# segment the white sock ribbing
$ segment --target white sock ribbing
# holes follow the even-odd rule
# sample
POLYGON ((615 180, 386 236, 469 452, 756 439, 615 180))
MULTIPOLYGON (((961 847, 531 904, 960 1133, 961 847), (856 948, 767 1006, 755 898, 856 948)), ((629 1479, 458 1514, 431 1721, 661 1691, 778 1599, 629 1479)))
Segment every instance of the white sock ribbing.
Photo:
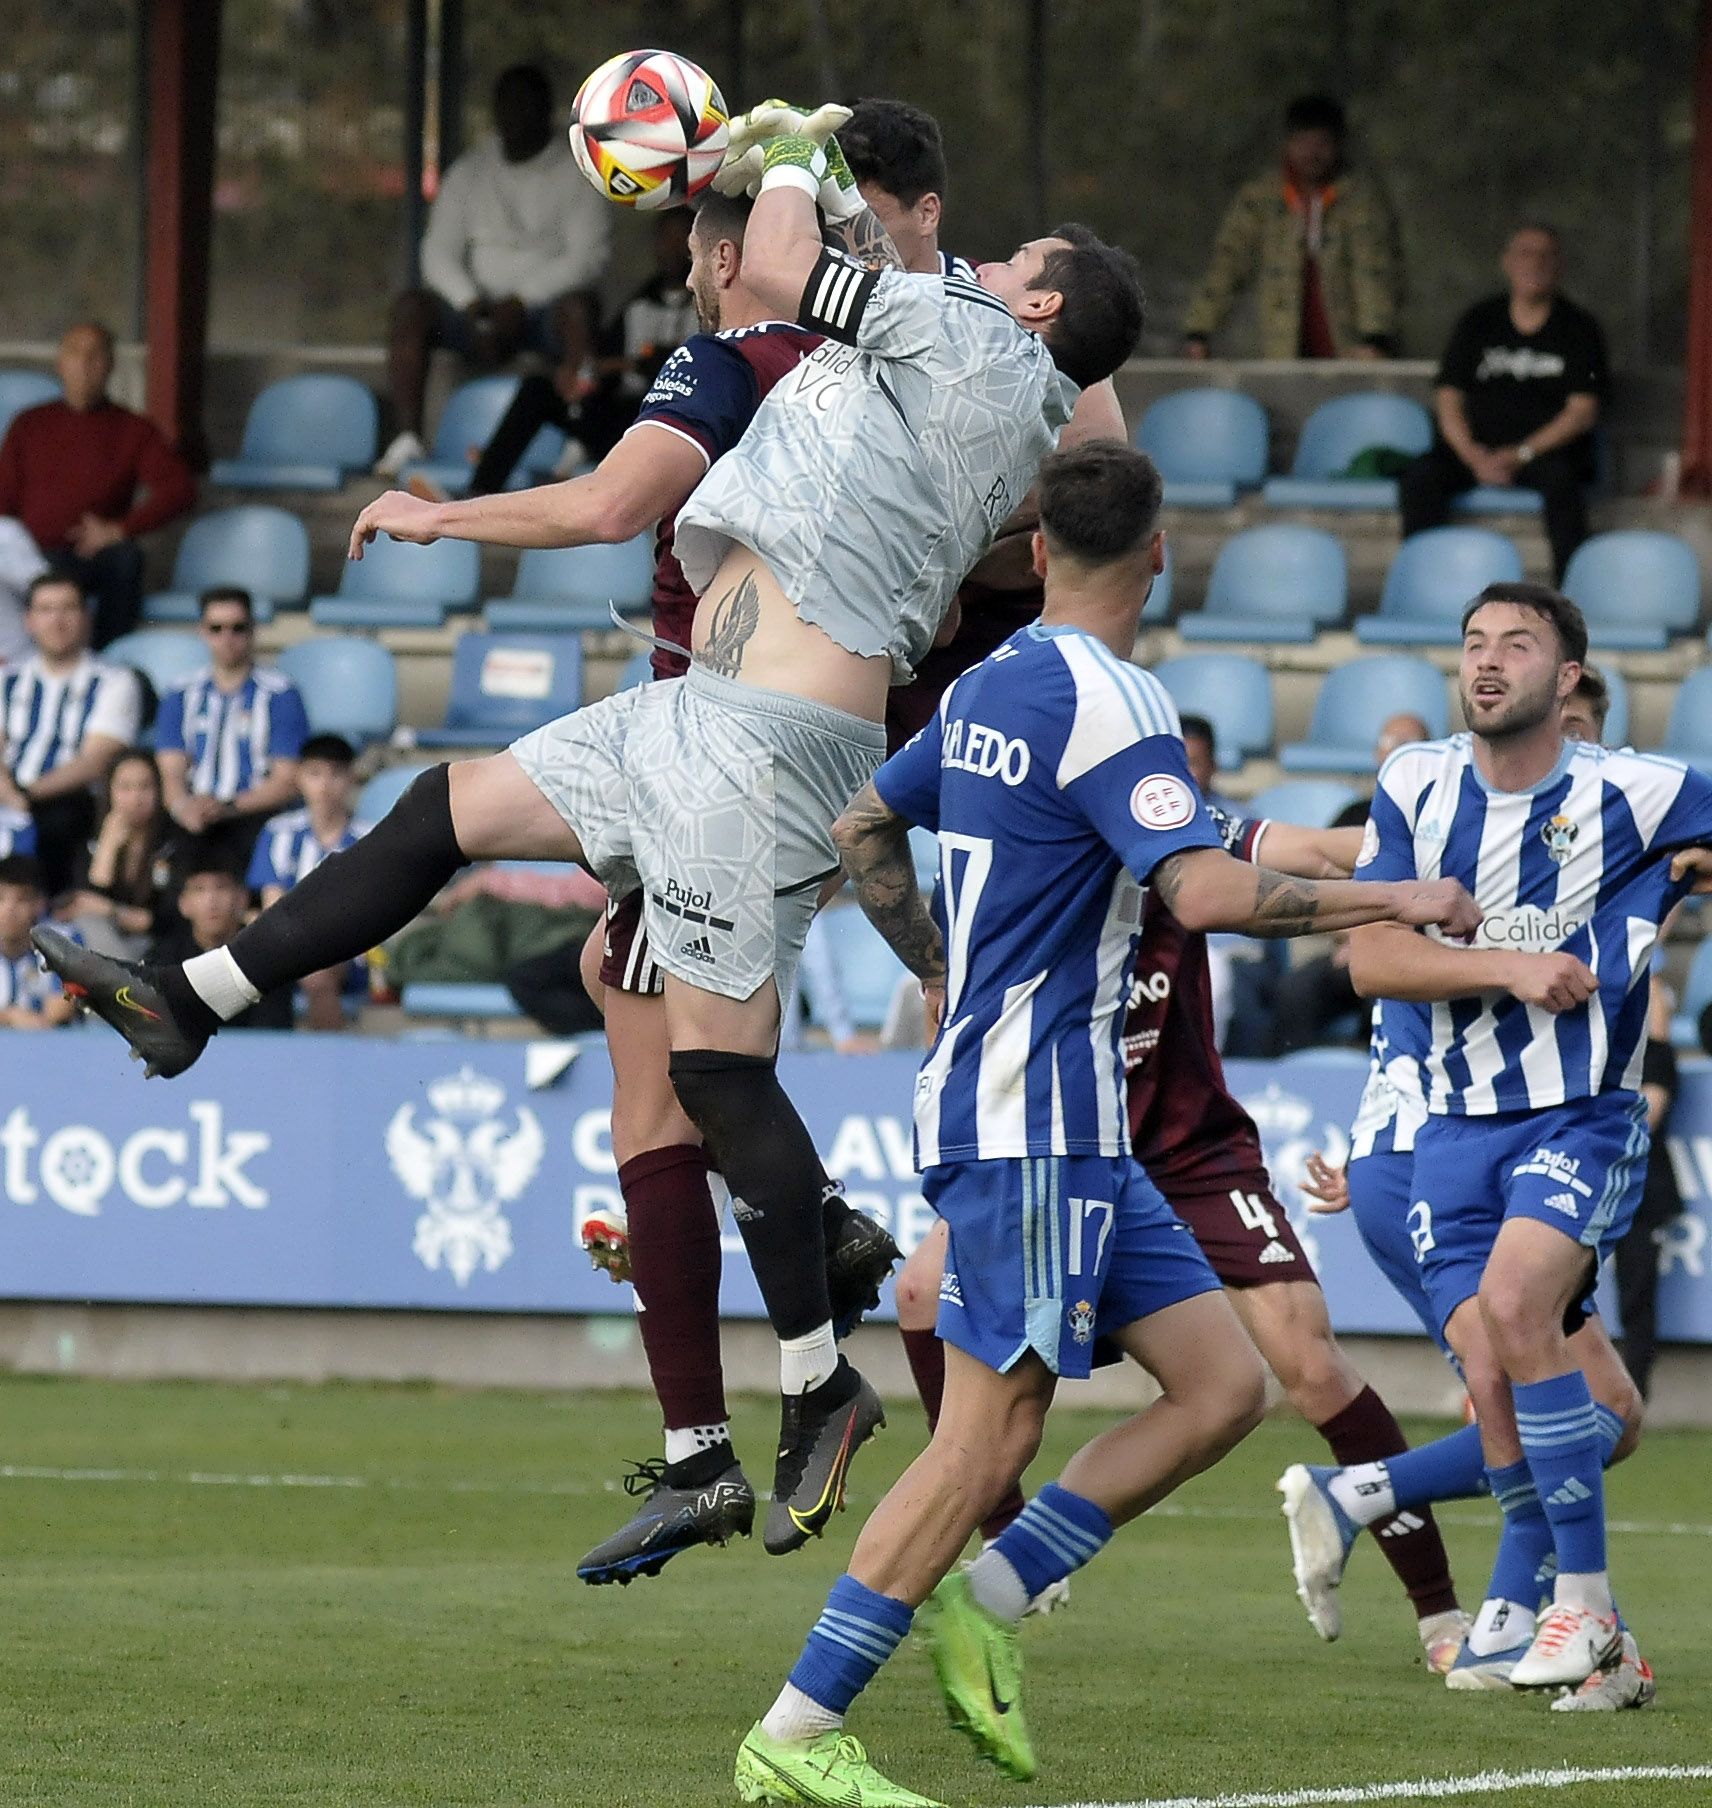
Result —
POLYGON ((664 1453, 667 1463, 679 1463, 717 1446, 730 1443, 730 1426, 727 1422, 684 1428, 666 1428, 664 1434, 664 1453))
POLYGON ((843 1717, 814 1700, 788 1681, 773 1706, 762 1719, 762 1727, 769 1737, 781 1741, 805 1743, 843 1724, 843 1717))
POLYGON ((227 947, 221 947, 194 957, 183 964, 184 974, 194 991, 222 1021, 229 1021, 260 1001, 261 993, 245 976, 227 947))
POLYGON ((1615 1610, 1607 1572, 1560 1572, 1556 1579, 1553 1604, 1575 1606, 1607 1617, 1615 1610))
POLYGON ((1395 1496, 1385 1464, 1381 1460, 1353 1465, 1340 1469, 1328 1482, 1329 1492, 1352 1521, 1359 1526, 1370 1526, 1394 1516, 1396 1509, 1395 1496))
POLYGON ((1531 1642, 1537 1621, 1533 1612, 1527 1605, 1489 1597, 1482 1605, 1467 1639, 1468 1650, 1475 1656, 1486 1656, 1531 1642))
POLYGON ((837 1366, 838 1356, 832 1325, 829 1321, 803 1337, 779 1340, 781 1371, 780 1392, 785 1395, 799 1395, 805 1393, 831 1376, 837 1366))
POLYGON ((1027 1610, 1030 1598, 1026 1587, 1015 1568, 1006 1556, 994 1547, 987 1547, 967 1566, 966 1577, 971 1593, 978 1604, 996 1617, 1013 1624, 1020 1621, 1027 1610))

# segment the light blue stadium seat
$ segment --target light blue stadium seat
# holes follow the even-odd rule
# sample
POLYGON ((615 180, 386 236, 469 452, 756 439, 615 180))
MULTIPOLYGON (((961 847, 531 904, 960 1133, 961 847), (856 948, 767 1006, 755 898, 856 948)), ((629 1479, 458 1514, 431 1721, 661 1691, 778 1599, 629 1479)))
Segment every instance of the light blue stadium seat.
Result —
POLYGON ((194 633, 163 629, 134 631, 119 637, 102 650, 100 657, 108 662, 129 666, 147 678, 158 697, 209 665, 208 649, 200 636, 194 633))
POLYGON ((1188 508, 1229 508, 1240 490, 1258 486, 1266 476, 1270 430, 1264 409, 1251 397, 1239 391, 1209 387, 1176 392, 1158 399, 1146 410, 1134 433, 1134 443, 1153 458, 1164 480, 1164 501, 1168 506, 1188 508))
MULTIPOLYGON (((835 903, 817 918, 817 932, 830 941, 843 1001, 852 1023, 858 1029, 878 1029, 884 1022, 899 983, 908 976, 906 967, 855 903, 835 903)), ((816 999, 811 985, 803 986, 811 1023, 823 1029, 828 1027, 825 1001, 816 999)))
POLYGON ((1407 655, 1393 654, 1362 657, 1331 671, 1324 680, 1312 714, 1307 741, 1283 747, 1280 758, 1285 771, 1308 773, 1371 772, 1378 732, 1389 717, 1408 711, 1426 721, 1431 739, 1448 734, 1449 708, 1446 679, 1430 662, 1407 655))
POLYGON ((1169 620, 1174 585, 1174 560, 1169 539, 1166 540, 1164 568, 1155 580, 1139 620, 1146 625, 1163 624, 1169 620))
POLYGON ((1460 645, 1462 616, 1469 603, 1488 583, 1521 581, 1523 574, 1521 556, 1511 540, 1489 529, 1465 526, 1447 526, 1421 531, 1402 543, 1388 570, 1377 614, 1356 620, 1356 639, 1366 645, 1460 645))
POLYGON ((580 638, 575 634, 501 634, 477 630, 462 634, 455 649, 445 726, 417 733, 418 744, 424 747, 499 746, 581 705, 582 655, 580 638))
POLYGON ((390 811, 402 794, 420 773, 430 768, 431 762, 411 762, 384 768, 373 775, 361 788, 354 805, 354 815, 360 820, 374 823, 390 811))
POLYGON ((1452 512, 1471 515, 1538 515, 1543 513, 1543 499, 1538 491, 1520 487, 1478 485, 1453 498, 1452 512))
POLYGON ((1627 682, 1621 670, 1609 663, 1601 664, 1594 662, 1607 685, 1609 696, 1609 707, 1603 735, 1604 743, 1615 748, 1629 745, 1630 700, 1627 682))
POLYGON ((398 688, 396 670, 391 653, 370 638, 334 635, 301 640, 280 653, 277 667, 296 685, 302 695, 312 733, 338 733, 357 747, 388 738, 398 722, 398 688))
POLYGON ((1694 954, 1679 1002, 1679 1009, 1672 1021, 1672 1041, 1678 1049, 1699 1051, 1698 1023, 1712 999, 1712 935, 1708 935, 1701 942, 1694 954))
POLYGON ((397 541, 382 533, 365 548, 362 560, 344 562, 336 595, 314 599, 310 618, 320 626, 369 628, 442 626, 449 612, 471 610, 477 601, 480 583, 480 549, 475 543, 446 539, 425 546, 397 541))
POLYGON ((520 1018, 523 1014, 504 984, 471 982, 419 982, 403 988, 400 1003, 407 1016, 444 1016, 466 1018, 520 1018))
POLYGON ((1681 683, 1671 709, 1662 751, 1704 772, 1712 773, 1712 665, 1695 670, 1681 683))
POLYGON ((58 379, 50 373, 25 369, 0 370, 0 440, 4 435, 14 417, 24 410, 59 398, 63 392, 58 379))
POLYGON ((1270 678, 1263 664, 1249 656, 1233 653, 1184 654, 1155 666, 1154 674, 1175 701, 1180 714, 1202 715, 1213 724, 1218 765, 1223 770, 1237 770, 1247 757, 1271 753, 1274 719, 1270 678))
POLYGON ((489 599, 484 608, 485 624, 497 630, 552 631, 571 629, 598 630, 612 627, 612 606, 624 615, 638 615, 650 607, 655 567, 655 536, 647 531, 621 543, 556 549, 528 549, 521 555, 510 598, 489 599))
POLYGON ((1186 641, 1291 644, 1311 643, 1321 628, 1341 623, 1347 609, 1347 560, 1340 540, 1321 529, 1281 522, 1250 529, 1227 539, 1216 558, 1202 611, 1182 617, 1177 625, 1186 641))
POLYGON ((918 886, 926 895, 938 881, 940 865, 939 841, 935 833, 918 825, 909 830, 909 839, 918 886))
POLYGON ((333 374, 306 374, 283 379, 266 387, 251 405, 237 459, 215 460, 209 475, 214 484, 246 489, 337 491, 349 475, 369 468, 377 457, 378 409, 373 393, 354 378, 333 374))
POLYGON ((621 669, 614 690, 620 692, 652 680, 652 651, 642 650, 630 656, 621 669))
MULTIPOLYGON (((440 415, 428 458, 409 463, 401 473, 400 482, 422 476, 451 496, 466 495, 474 467, 469 454, 486 446, 517 393, 519 378, 495 375, 466 382, 453 391, 440 415)), ((544 425, 532 439, 506 483, 507 490, 524 489, 554 467, 564 450, 565 435, 557 429, 544 425)))
POLYGON ((1257 793, 1244 807, 1244 814, 1253 818, 1265 818, 1288 824, 1317 829, 1329 827, 1340 813, 1359 798, 1360 794, 1345 784, 1333 779, 1299 778, 1280 782, 1257 793))
POLYGON ((1268 479, 1262 490, 1268 506, 1328 509, 1391 509, 1397 506, 1397 485, 1394 479, 1355 479, 1339 476, 1362 451, 1384 447, 1415 456, 1429 449, 1432 439, 1432 421, 1425 408, 1411 397, 1370 391, 1333 398, 1314 409, 1303 426, 1288 477, 1268 479))
POLYGON ((1592 646, 1623 650, 1664 650, 1673 636, 1690 634, 1698 627, 1701 598, 1700 570, 1694 550, 1676 534, 1642 530, 1624 530, 1595 534, 1575 550, 1564 576, 1563 591, 1586 616, 1592 646))
POLYGON ((216 511, 194 520, 179 544, 169 589, 149 596, 144 603, 144 620, 154 622, 197 621, 200 593, 219 584, 244 589, 251 597, 257 621, 270 621, 276 607, 301 607, 308 593, 310 552, 308 534, 301 520, 286 510, 266 505, 247 505, 216 511))

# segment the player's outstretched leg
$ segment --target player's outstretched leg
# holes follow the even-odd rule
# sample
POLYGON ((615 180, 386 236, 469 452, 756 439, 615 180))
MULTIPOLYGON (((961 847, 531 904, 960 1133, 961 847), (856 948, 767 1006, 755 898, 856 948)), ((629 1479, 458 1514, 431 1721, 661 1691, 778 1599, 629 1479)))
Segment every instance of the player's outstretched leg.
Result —
POLYGON ((422 772, 368 836, 328 859, 243 930, 231 944, 174 967, 120 962, 84 950, 52 930, 36 931, 35 944, 46 964, 63 978, 68 993, 120 1032, 152 1074, 171 1078, 191 1066, 220 1026, 259 1001, 265 993, 359 957, 412 920, 468 859, 495 857, 581 858, 578 839, 508 753, 422 772))

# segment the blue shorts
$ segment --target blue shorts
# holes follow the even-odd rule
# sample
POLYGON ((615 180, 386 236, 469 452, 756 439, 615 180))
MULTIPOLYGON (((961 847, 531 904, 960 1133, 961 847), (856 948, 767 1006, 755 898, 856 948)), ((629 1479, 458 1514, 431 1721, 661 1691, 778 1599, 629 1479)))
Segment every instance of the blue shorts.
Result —
POLYGON ((1410 1219, 1424 1281, 1440 1329, 1459 1305, 1476 1294, 1500 1227, 1509 1217, 1526 1217, 1550 1226, 1587 1250, 1594 1268, 1631 1227, 1644 1185, 1650 1143, 1644 1101, 1632 1092, 1608 1092, 1538 1111, 1479 1117, 1433 1115, 1417 1134, 1410 1219))
POLYGON ((923 1196, 948 1225, 949 1241, 941 1286, 938 1335, 1001 1374, 1008 1371, 1032 1348, 1057 1376, 1086 1378, 1096 1339, 1221 1285, 1192 1236, 1132 1157, 1077 1156, 956 1162, 937 1165, 923 1173, 923 1196))
POLYGON ((1449 1350, 1424 1283, 1411 1232, 1412 1180, 1415 1158, 1412 1152, 1375 1149, 1371 1154, 1351 1159, 1346 1170, 1351 1210, 1359 1234, 1372 1260, 1442 1349, 1449 1350))

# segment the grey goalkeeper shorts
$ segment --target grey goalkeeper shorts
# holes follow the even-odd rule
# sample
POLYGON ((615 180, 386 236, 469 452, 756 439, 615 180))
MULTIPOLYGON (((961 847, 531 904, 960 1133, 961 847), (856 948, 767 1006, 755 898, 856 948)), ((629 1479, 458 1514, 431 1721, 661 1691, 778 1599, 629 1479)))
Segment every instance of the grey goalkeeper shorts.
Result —
POLYGON ((639 886, 651 957, 663 971, 702 990, 745 1000, 771 977, 787 995, 822 885, 839 867, 829 827, 885 757, 883 726, 823 705, 736 683, 693 666, 682 680, 650 683, 559 719, 514 743, 511 753, 579 838, 590 866, 615 898, 639 886))

